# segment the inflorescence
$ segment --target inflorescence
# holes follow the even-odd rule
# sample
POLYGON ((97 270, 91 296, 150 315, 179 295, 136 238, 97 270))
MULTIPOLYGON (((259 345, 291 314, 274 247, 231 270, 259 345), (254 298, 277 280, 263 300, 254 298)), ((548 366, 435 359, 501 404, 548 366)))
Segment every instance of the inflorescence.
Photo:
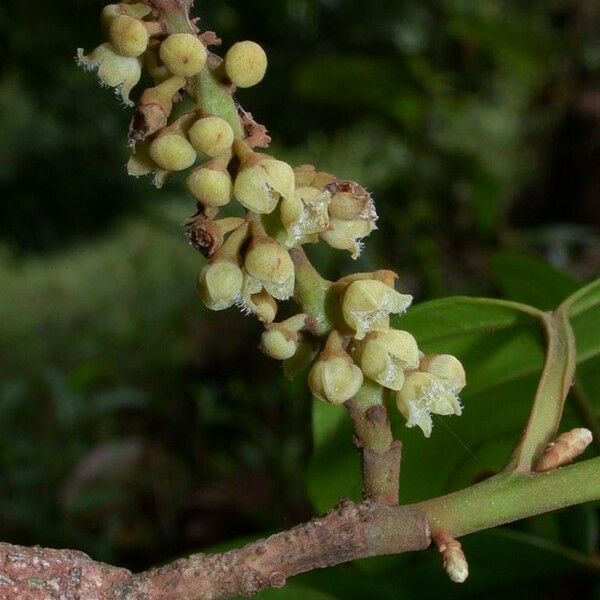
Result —
POLYGON ((194 22, 171 19, 150 0, 107 5, 102 11, 101 24, 107 41, 87 55, 79 49, 78 60, 84 67, 96 70, 102 84, 116 89, 125 104, 133 107, 130 95, 144 73, 152 83, 139 96, 129 135, 132 154, 127 170, 134 176, 152 174, 158 188, 172 172, 187 171, 187 187, 199 208, 185 225, 190 243, 209 259, 199 274, 198 291, 203 303, 212 310, 223 310, 236 305, 259 319, 265 327, 260 346, 265 354, 283 362, 288 374, 310 365, 308 384, 315 398, 334 404, 343 404, 355 396, 367 378, 395 396, 397 406, 409 427, 418 426, 428 438, 432 428, 431 414, 460 415, 462 408, 457 396, 466 384, 464 370, 458 359, 449 355, 423 355, 411 333, 391 328, 390 315, 404 313, 413 299, 395 290, 396 275, 389 271, 355 274, 331 283, 320 278, 301 250, 303 245, 323 241, 335 249, 349 251, 354 259, 360 254, 363 239, 376 229, 377 214, 371 195, 360 185, 306 165, 295 168, 273 156, 255 151, 271 142, 265 130, 232 99, 236 89, 257 85, 267 71, 267 55, 259 45, 248 40, 234 44, 222 59, 208 49, 221 42, 213 32, 199 33, 194 22), (294 299, 301 312, 279 322, 275 322, 282 302, 294 299))

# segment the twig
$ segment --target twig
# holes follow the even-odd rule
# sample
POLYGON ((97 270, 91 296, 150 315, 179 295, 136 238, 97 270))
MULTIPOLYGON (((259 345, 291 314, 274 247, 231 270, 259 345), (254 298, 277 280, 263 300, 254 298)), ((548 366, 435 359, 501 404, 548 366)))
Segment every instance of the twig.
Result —
POLYGON ((135 575, 126 570, 95 562, 82 553, 69 550, 49 550, 0 544, 0 598, 27 600, 46 600, 50 598, 76 598, 82 600, 221 600, 284 585, 289 577, 304 572, 366 557, 420 550, 429 546, 431 536, 443 531, 454 538, 534 515, 597 499, 600 495, 600 457, 546 473, 529 475, 501 475, 459 492, 411 506, 387 507, 371 501, 359 505, 346 501, 324 517, 229 552, 212 555, 195 555, 163 567, 135 575))

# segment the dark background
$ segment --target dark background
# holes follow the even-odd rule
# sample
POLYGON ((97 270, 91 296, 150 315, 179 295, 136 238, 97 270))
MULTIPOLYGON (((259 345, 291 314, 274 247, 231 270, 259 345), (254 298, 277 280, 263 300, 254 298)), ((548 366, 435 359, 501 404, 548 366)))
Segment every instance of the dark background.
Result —
MULTIPOLYGON (((148 182, 125 177, 127 111, 72 60, 79 45, 88 51, 101 42, 98 16, 103 3, 93 1, 4 1, 0 7, 0 486, 0 539, 16 543, 80 548, 99 559, 138 569, 205 547, 289 526, 311 516, 304 480, 310 449, 310 400, 302 382, 286 382, 277 366, 257 351, 259 324, 234 312, 208 313, 195 296, 195 277, 203 261, 185 243, 180 223, 195 210, 176 180, 159 193, 148 182)), ((201 0, 204 27, 218 31, 226 45, 247 37, 261 43, 270 55, 269 77, 257 88, 239 93, 239 99, 274 135, 273 151, 294 164, 310 163, 361 182, 375 194, 381 220, 359 264, 323 248, 314 253, 325 274, 334 277, 354 269, 392 268, 400 273, 400 287, 421 301, 454 294, 501 295, 504 271, 523 255, 538 256, 583 282, 597 276, 600 265, 600 87, 599 6, 593 1, 521 0, 279 0, 201 0)), ((559 574, 542 593, 534 573, 523 573, 518 585, 489 572, 489 587, 477 592, 491 598, 515 594, 514 586, 531 597, 600 596, 590 565, 574 574, 559 574)), ((422 597, 412 588, 396 588, 386 598, 422 597)), ((591 544, 597 548, 596 512, 589 510, 591 544)), ((330 596, 303 593, 300 597, 324 600, 330 596)))

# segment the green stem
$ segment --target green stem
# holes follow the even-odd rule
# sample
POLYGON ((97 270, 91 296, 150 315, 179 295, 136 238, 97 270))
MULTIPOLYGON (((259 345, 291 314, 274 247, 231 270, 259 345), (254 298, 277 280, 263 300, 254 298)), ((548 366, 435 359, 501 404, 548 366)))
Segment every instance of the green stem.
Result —
POLYGON ((528 517, 582 503, 600 500, 600 457, 543 473, 536 474, 504 473, 464 490, 418 504, 413 507, 422 511, 428 516, 432 532, 447 531, 456 537, 505 524, 528 517))
POLYGON ((528 472, 532 470, 547 446, 555 437, 561 421, 565 401, 574 377, 576 362, 576 355, 574 335, 568 318, 564 310, 559 310, 555 313, 543 313, 541 317, 547 338, 547 354, 544 368, 526 427, 506 469, 508 471, 528 472))
POLYGON ((299 248, 289 252, 294 263, 296 279, 294 297, 303 312, 309 316, 311 320, 312 333, 317 336, 324 336, 335 328, 327 309, 331 302, 331 282, 323 279, 310 262, 303 249, 299 248))
POLYGON ((191 94, 200 108, 209 114, 217 116, 227 121, 232 126, 236 139, 242 139, 246 136, 240 120, 235 102, 228 88, 221 83, 209 68, 205 68, 198 76, 194 78, 191 94))

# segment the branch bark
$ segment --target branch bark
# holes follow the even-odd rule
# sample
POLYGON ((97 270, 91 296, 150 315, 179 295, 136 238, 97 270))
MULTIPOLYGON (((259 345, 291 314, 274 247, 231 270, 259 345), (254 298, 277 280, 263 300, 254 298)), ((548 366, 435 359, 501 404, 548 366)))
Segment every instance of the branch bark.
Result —
POLYGON ((379 387, 366 382, 355 398, 347 402, 346 406, 353 420, 356 433, 355 442, 361 455, 363 484, 363 496, 365 500, 371 499, 388 506, 397 506, 399 502, 399 488, 402 445, 399 441, 394 440, 386 408, 382 398, 383 390, 379 387))
POLYGON ((323 518, 314 520, 239 549, 215 555, 198 554, 163 567, 135 575, 126 570, 95 562, 81 552, 29 548, 0 544, 0 598, 11 600, 222 600, 240 595, 250 595, 270 587, 280 587, 293 575, 361 558, 419 550, 429 547, 431 536, 441 531, 457 537, 531 516, 600 498, 600 457, 544 473, 523 475, 516 473, 499 475, 462 491, 411 506, 391 507, 372 501, 356 504, 346 501, 323 518))

